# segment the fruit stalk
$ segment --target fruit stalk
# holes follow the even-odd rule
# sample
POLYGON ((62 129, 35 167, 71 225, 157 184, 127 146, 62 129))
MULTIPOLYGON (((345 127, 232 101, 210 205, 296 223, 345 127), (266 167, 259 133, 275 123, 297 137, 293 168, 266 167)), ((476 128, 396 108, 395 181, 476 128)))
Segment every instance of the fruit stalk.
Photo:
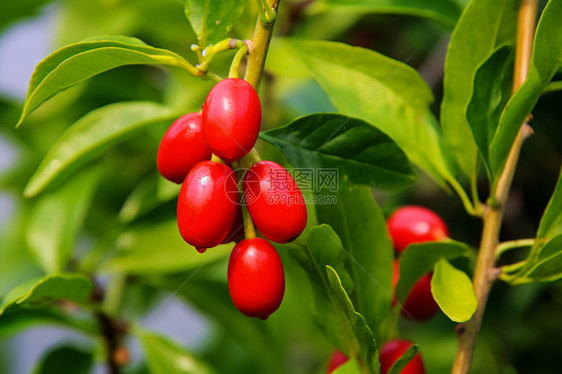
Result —
MULTIPOLYGON (((521 128, 511 148, 506 164, 490 197, 494 204, 489 204, 483 218, 484 224, 479 252, 473 280, 473 284, 478 303, 478 306, 472 318, 458 329, 459 339, 459 345, 452 370, 452 374, 464 374, 469 371, 489 292, 493 283, 497 277, 497 272, 494 272, 495 262, 495 254, 504 213, 504 208, 509 192, 518 158, 523 142, 532 132, 525 122, 521 128)), ((537 0, 522 0, 519 7, 517 26, 516 49, 513 84, 513 93, 517 90, 526 77, 531 57, 532 45, 536 22, 537 0)))
MULTIPOLYGON (((268 49, 272 34, 275 21, 274 19, 268 22, 264 23, 258 19, 254 33, 250 43, 251 43, 249 52, 248 65, 246 72, 245 79, 247 81, 259 92, 259 86, 267 54, 268 49)), ((271 8, 276 10, 278 6, 279 0, 267 0, 271 8)))

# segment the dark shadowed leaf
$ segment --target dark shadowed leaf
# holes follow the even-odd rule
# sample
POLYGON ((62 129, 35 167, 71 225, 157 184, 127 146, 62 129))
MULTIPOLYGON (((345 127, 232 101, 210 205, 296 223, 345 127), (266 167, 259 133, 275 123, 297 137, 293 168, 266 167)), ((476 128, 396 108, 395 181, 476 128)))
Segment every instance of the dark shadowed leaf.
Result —
POLYGON ((338 114, 323 113, 310 115, 299 118, 287 125, 261 133, 260 137, 264 140, 273 144, 279 148, 292 165, 298 168, 337 169, 339 182, 343 184, 363 184, 386 189, 399 188, 411 185, 415 181, 415 176, 406 156, 398 146, 385 134, 362 120, 338 114))

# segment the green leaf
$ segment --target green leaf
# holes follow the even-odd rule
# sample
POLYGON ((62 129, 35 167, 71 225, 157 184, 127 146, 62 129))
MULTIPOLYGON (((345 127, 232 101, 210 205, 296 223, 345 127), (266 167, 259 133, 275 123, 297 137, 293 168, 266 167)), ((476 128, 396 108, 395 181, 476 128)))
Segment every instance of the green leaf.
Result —
POLYGON ((244 9, 245 4, 245 0, 225 0, 221 1, 205 0, 184 0, 185 8, 185 13, 195 32, 199 41, 199 44, 203 50, 207 45, 213 44, 225 38, 230 32, 238 21, 244 9))
POLYGON ((499 122, 501 112, 511 95, 512 48, 508 45, 501 45, 491 55, 477 70, 475 75, 473 92, 466 113, 474 138, 487 167, 489 170, 489 155, 488 151, 499 122), (501 88, 506 86, 505 85, 506 80, 508 84, 507 92, 501 88))
POLYGON ((562 170, 561 172, 555 190, 543 214, 537 234, 537 238, 553 238, 558 235, 562 234, 562 170))
POLYGON ((139 183, 127 198, 124 203, 119 213, 119 219, 125 222, 129 222, 149 212, 165 203, 177 198, 181 186, 170 182, 165 179, 157 172, 149 176, 139 183))
POLYGON ((428 242, 409 245, 401 255, 399 263, 400 267, 399 273, 400 275, 396 290, 396 297, 400 302, 404 302, 411 289, 420 278, 431 271, 437 262, 442 258, 450 260, 460 257, 472 257, 472 251, 467 245, 461 242, 449 241, 445 242, 428 242))
POLYGON ((336 370, 331 373, 333 374, 361 374, 361 370, 357 361, 352 359, 347 361, 336 369, 336 370))
POLYGON ((445 180, 451 180, 456 173, 453 157, 443 140, 429 106, 433 99, 431 90, 415 70, 403 63, 396 61, 370 50, 329 41, 309 41, 285 38, 272 44, 267 68, 280 75, 312 76, 325 91, 338 111, 346 115, 363 119, 385 133, 397 143, 411 161, 426 171, 441 184, 445 180))
POLYGON ((112 104, 94 110, 83 117, 66 130, 51 148, 29 181, 24 191, 25 196, 30 197, 37 195, 53 182, 59 176, 70 169, 76 169, 99 154, 108 147, 134 134, 135 131, 162 121, 170 121, 181 115, 160 104, 152 102, 125 102, 112 104))
POLYGON ((460 16, 462 10, 459 4, 453 0, 434 0, 430 2, 423 0, 321 0, 313 9, 320 11, 326 9, 338 11, 349 11, 365 13, 385 13, 410 15, 429 18, 452 28, 460 16))
POLYGON ((6 27, 22 18, 32 16, 36 14, 40 9, 43 6, 53 1, 54 0, 29 0, 25 1, 3 2, 2 7, 2 12, 0 12, 0 32, 6 27))
POLYGON ((168 50, 155 48, 147 45, 135 38, 109 36, 99 40, 89 40, 69 45, 54 52, 38 64, 31 78, 22 114, 16 126, 20 125, 28 114, 54 95, 74 85, 103 72, 121 66, 143 64, 161 66, 167 65, 181 67, 191 72, 195 69, 181 56, 168 50))
POLYGON ((215 372, 206 364, 192 354, 176 343, 162 336, 142 330, 139 328, 134 328, 134 334, 139 340, 143 349, 148 366, 152 374, 211 374, 215 372))
POLYGON ((85 334, 89 336, 96 336, 99 332, 99 326, 97 322, 92 320, 87 320, 82 318, 74 319, 69 314, 62 311, 57 307, 47 307, 37 308, 21 306, 9 309, 0 316, 0 339, 9 337, 18 334, 27 329, 40 325, 53 325, 65 328, 69 328, 85 334))
POLYGON ((402 355, 398 360, 396 360, 389 370, 387 374, 400 374, 402 371, 418 353, 420 347, 416 344, 412 344, 402 355))
POLYGON ((513 275, 504 269, 501 279, 513 285, 537 282, 552 282, 562 278, 562 233, 546 243, 538 242, 533 246, 527 260, 520 266, 516 268, 516 271, 513 275))
MULTIPOLYGON (((338 321, 337 305, 334 305, 325 268, 329 265, 337 271, 344 278, 349 278, 343 264, 344 252, 343 254, 341 240, 329 225, 321 225, 313 228, 308 237, 306 246, 299 246, 291 244, 287 245, 291 253, 297 260, 306 272, 312 288, 312 293, 313 299, 311 304, 313 317, 320 330, 334 346, 343 351, 347 351, 344 335, 345 331, 334 326, 340 326, 340 321, 338 321)), ((344 281, 344 285, 350 283, 344 281)))
POLYGON ((94 358, 92 352, 76 348, 75 346, 65 346, 67 345, 57 347, 51 350, 41 358, 41 362, 36 366, 32 373, 35 374, 89 374, 93 364, 94 358))
POLYGON ((210 262, 216 261, 229 255, 234 243, 225 244, 209 249, 203 254, 197 252, 195 248, 184 242, 179 233, 176 220, 171 220, 162 222, 138 225, 124 231, 117 239, 118 253, 102 264, 99 272, 118 272, 134 274, 150 274, 173 273, 188 270, 210 262))
POLYGON ((26 234, 27 242, 38 263, 47 274, 61 272, 72 258, 76 243, 77 237, 82 228, 83 223, 90 208, 101 172, 97 169, 88 169, 55 191, 43 196, 34 204, 26 234))
POLYGON ((380 366, 376 342, 366 321, 361 314, 357 313, 350 299, 342 285, 339 277, 335 270, 329 266, 326 266, 326 270, 329 284, 334 298, 339 305, 339 309, 344 318, 345 324, 344 330, 347 330, 346 338, 348 345, 348 357, 356 358, 363 373, 371 373, 376 374, 380 373, 380 366))
POLYGON ((469 277, 463 272, 450 265, 446 259, 442 258, 435 265, 431 283, 431 288, 433 296, 435 300, 443 312, 454 322, 463 322, 469 320, 476 310, 477 302, 472 283, 469 277))
POLYGON ((363 184, 386 189, 401 188, 411 185, 415 181, 415 176, 406 156, 398 146, 387 136, 376 128, 361 120, 338 114, 322 113, 300 117, 289 124, 260 134, 262 139, 278 147, 292 165, 298 168, 337 169, 339 181, 345 184, 363 184))
POLYGON ((558 1, 549 1, 542 14, 536 30, 532 56, 526 80, 509 101, 502 114, 499 125, 490 148, 490 161, 493 175, 499 176, 504 167, 509 152, 522 124, 537 102, 544 89, 552 79, 562 64, 562 26, 560 22, 562 15, 562 3, 558 1))
POLYGON ((90 295, 93 289, 93 285, 91 281, 83 275, 75 274, 61 274, 57 275, 51 275, 38 280, 31 280, 15 288, 3 298, 0 307, 0 315, 10 308, 14 308, 22 304, 36 305, 57 300, 67 300, 83 304, 87 304, 90 295))
POLYGON ((392 296, 391 282, 393 265, 393 251, 392 244, 387 231, 385 218, 373 197, 369 188, 365 187, 356 187, 348 190, 340 188, 336 193, 323 195, 327 197, 334 196, 337 200, 336 204, 316 205, 318 222, 329 224, 340 237, 343 245, 340 250, 344 255, 345 264, 355 289, 350 290, 350 296, 357 311, 363 315, 371 328, 376 339, 383 341, 388 335, 389 324, 384 321, 390 317, 392 296))
POLYGON ((466 115, 468 105, 471 98, 477 69, 486 61, 497 46, 505 44, 514 45, 515 29, 519 1, 515 0, 502 1, 490 0, 473 0, 468 4, 454 30, 451 39, 445 63, 444 86, 443 100, 441 106, 441 123, 445 136, 454 149, 456 158, 463 172, 469 177, 473 174, 477 164, 477 148, 466 115))

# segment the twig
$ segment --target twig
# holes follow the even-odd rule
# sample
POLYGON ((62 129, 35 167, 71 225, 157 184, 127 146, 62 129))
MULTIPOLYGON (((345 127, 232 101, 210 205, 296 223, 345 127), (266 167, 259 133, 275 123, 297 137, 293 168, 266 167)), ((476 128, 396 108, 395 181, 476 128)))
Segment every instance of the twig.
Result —
MULTIPOLYGON (((495 278, 490 276, 495 266, 495 253, 504 212, 504 208, 512 181, 521 147, 525 139, 529 134, 528 126, 523 124, 511 149, 504 169, 499 177, 495 191, 491 192, 492 201, 496 202, 487 209, 483 218, 484 224, 479 252, 473 282, 474 288, 478 303, 476 311, 471 319, 463 327, 458 330, 459 344, 454 364, 452 370, 452 374, 465 374, 469 371, 489 292, 495 278)), ((526 77, 531 56, 533 38, 536 20, 537 0, 522 0, 519 7, 517 26, 516 53, 515 59, 513 85, 513 93, 522 84, 526 77)))

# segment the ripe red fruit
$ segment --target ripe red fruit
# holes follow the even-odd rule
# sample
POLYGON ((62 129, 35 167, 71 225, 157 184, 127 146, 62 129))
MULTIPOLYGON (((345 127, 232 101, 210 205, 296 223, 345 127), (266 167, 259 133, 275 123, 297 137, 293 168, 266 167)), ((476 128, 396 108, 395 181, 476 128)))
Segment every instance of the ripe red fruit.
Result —
MULTIPOLYGON (((420 278, 415 284, 406 298, 402 306, 403 308, 401 312, 403 316, 413 320, 422 321, 428 320, 434 316, 438 312, 439 308, 431 293, 431 283, 432 273, 428 273, 420 278)), ((393 284, 393 288, 395 291, 399 276, 399 265, 398 260, 394 260, 393 284)), ((396 305, 396 299, 393 299, 393 305, 396 305)))
POLYGON ((448 236, 448 229, 445 223, 439 216, 429 209, 417 206, 404 206, 395 211, 390 217, 387 222, 388 231, 393 241, 396 252, 401 253, 409 244, 440 240, 448 236))
POLYGON ((286 243, 296 238, 304 230, 307 220, 307 212, 303 196, 298 186, 290 174, 280 165, 271 161, 260 161, 252 166, 246 173, 243 179, 243 191, 248 210, 253 221, 258 230, 268 239, 280 243, 286 243))
POLYGON ((229 291, 234 304, 239 311, 250 317, 257 317, 264 320, 271 314, 278 309, 284 296, 285 282, 283 266, 280 256, 272 245, 261 237, 251 239, 245 239, 236 244, 230 256, 227 275, 229 291))
POLYGON ((249 153, 257 140, 261 123, 261 107, 258 95, 253 87, 243 79, 229 78, 221 81, 215 85, 208 95, 202 109, 202 126, 204 139, 208 147, 213 153, 228 163, 235 161, 249 153))
MULTIPOLYGON (((392 366, 405 352, 412 344, 411 342, 405 340, 395 339, 385 343, 379 353, 379 360, 381 364, 381 374, 387 374, 389 370, 392 366)), ((423 363, 419 353, 414 356, 414 357, 401 372, 401 374, 425 374, 423 363)))
POLYGON ((237 210, 238 190, 235 175, 229 167, 221 163, 210 161, 203 161, 194 166, 187 176, 180 190, 177 207, 177 216, 179 231, 185 241, 200 250, 218 245, 226 238, 233 224, 237 210))
POLYGON ((200 162, 211 158, 211 152, 205 144, 201 129, 201 113, 188 113, 175 121, 168 129, 164 135, 159 146, 157 154, 157 167, 161 175, 167 179, 178 184, 182 183, 193 166, 200 162))
POLYGON ((349 360, 350 359, 341 352, 337 350, 335 350, 332 355, 329 362, 327 369, 327 374, 330 374, 338 368, 349 360))

